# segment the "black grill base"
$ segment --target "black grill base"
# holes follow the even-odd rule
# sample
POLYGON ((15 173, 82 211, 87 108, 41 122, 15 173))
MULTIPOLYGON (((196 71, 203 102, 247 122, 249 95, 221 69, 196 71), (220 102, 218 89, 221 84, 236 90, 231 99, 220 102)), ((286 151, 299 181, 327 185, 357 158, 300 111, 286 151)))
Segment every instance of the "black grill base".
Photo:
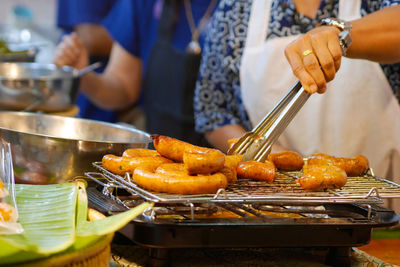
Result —
MULTIPOLYGON (((376 227, 388 227, 397 224, 400 218, 394 211, 378 206, 373 206, 369 212, 365 207, 349 204, 329 204, 324 206, 330 218, 318 218, 248 217, 230 219, 226 218, 184 219, 149 218, 142 215, 134 219, 129 225, 132 229, 132 235, 127 237, 137 244, 150 249, 149 266, 169 266, 168 253, 169 249, 190 248, 305 248, 330 249, 326 256, 326 263, 333 266, 350 266, 349 252, 351 247, 363 246, 370 242, 372 229, 376 227)), ((88 195, 91 206, 104 213, 117 212, 124 210, 125 208, 110 198, 106 200, 97 189, 88 188, 88 195)))
POLYGON ((156 225, 133 221, 133 235, 131 238, 134 242, 140 245, 153 248, 214 248, 237 247, 331 247, 339 246, 352 247, 362 246, 369 243, 372 231, 371 227, 346 227, 327 225, 313 225, 308 227, 303 225, 273 225, 229 224, 209 225, 205 224, 201 225, 182 225, 178 227, 165 225, 156 225))

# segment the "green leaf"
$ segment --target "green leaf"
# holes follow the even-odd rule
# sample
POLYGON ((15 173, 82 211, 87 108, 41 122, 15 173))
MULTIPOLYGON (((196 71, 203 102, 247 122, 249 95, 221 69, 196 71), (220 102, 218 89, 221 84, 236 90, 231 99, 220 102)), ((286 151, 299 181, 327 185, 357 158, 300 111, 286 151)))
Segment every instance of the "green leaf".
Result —
POLYGON ((0 237, 0 244, 2 248, 0 251, 0 263, 8 263, 19 262, 30 259, 41 257, 64 250, 73 244, 75 240, 75 219, 77 192, 77 187, 75 183, 37 186, 27 185, 16 185, 17 206, 19 214, 19 223, 24 227, 24 233, 17 235, 6 235, 0 237))
POLYGON ((10 264, 24 262, 61 254, 78 251, 90 245, 95 244, 110 234, 118 230, 128 223, 134 218, 153 205, 152 203, 144 203, 132 209, 119 214, 102 219, 90 222, 87 220, 88 210, 88 201, 84 182, 77 181, 73 183, 46 185, 16 185, 16 196, 19 215, 19 223, 24 227, 24 233, 17 235, 10 235, 0 236, 0 264, 10 264))
POLYGON ((99 235, 104 235, 112 233, 120 229, 128 223, 134 218, 141 214, 146 209, 153 206, 153 204, 145 202, 141 204, 134 208, 116 215, 110 216, 103 219, 97 220, 91 222, 87 221, 87 200, 86 191, 84 187, 80 186, 78 192, 77 219, 77 224, 76 235, 82 237, 86 236, 99 235))

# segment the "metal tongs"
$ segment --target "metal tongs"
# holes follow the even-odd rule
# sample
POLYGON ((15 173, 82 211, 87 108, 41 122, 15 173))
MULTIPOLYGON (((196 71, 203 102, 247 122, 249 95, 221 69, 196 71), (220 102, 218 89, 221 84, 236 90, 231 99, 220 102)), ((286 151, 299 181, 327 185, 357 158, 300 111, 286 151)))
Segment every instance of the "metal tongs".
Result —
POLYGON ((310 94, 305 91, 298 80, 296 83, 269 113, 264 118, 252 131, 248 132, 244 135, 228 150, 228 154, 244 154, 242 161, 254 160, 261 162, 265 160, 270 152, 272 145, 286 128, 290 122, 308 99, 310 94))
MULTIPOLYGON (((245 161, 253 160, 255 161, 264 162, 267 158, 272 146, 307 100, 309 98, 310 94, 306 92, 298 80, 287 93, 253 130, 243 135, 228 151, 228 155, 237 154, 244 154, 242 160, 245 161)), ((342 31, 339 35, 339 41, 344 55, 352 41, 348 31, 342 31)))

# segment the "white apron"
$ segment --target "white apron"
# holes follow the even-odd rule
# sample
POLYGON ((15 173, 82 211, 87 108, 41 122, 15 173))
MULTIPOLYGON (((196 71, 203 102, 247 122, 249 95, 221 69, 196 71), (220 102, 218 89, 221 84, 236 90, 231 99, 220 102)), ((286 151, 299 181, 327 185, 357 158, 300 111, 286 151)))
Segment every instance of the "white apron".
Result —
MULTIPOLYGON (((388 173, 392 173, 395 182, 400 183, 400 107, 379 64, 370 61, 342 58, 341 67, 333 81, 328 84, 326 93, 321 95, 317 94, 312 95, 281 136, 277 142, 286 149, 299 152, 305 156, 318 152, 343 157, 352 157, 358 154, 365 155, 370 160, 370 164, 377 176, 389 178, 388 173)), ((284 55, 284 48, 299 36, 292 36, 272 39, 266 41, 267 30, 270 17, 271 0, 254 0, 251 11, 247 38, 241 65, 240 73, 242 96, 252 124, 256 125, 290 88, 297 81, 284 55)), ((360 18, 361 0, 340 0, 339 5, 339 18, 346 20, 352 20, 360 18)))

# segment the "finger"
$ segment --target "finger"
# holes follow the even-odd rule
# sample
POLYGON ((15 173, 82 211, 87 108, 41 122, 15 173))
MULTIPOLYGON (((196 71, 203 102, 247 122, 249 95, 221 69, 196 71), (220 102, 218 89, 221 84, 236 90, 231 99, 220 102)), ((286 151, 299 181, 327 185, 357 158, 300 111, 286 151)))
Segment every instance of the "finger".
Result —
POLYGON ((67 47, 70 50, 77 56, 80 54, 82 47, 80 45, 79 40, 78 42, 76 38, 73 38, 73 36, 69 36, 69 38, 66 38, 64 43, 66 48, 67 47))
POLYGON ((299 43, 300 45, 301 56, 303 57, 303 63, 305 68, 310 75, 311 75, 315 82, 317 86, 318 90, 319 93, 323 92, 326 87, 326 82, 323 71, 322 70, 320 66, 319 61, 316 54, 314 53, 309 54, 305 56, 302 55, 304 51, 311 49, 312 49, 312 44, 311 37, 307 34, 302 37, 304 41, 299 43))
POLYGON ((66 65, 71 66, 72 66, 72 65, 69 59, 68 59, 64 56, 63 55, 59 55, 54 58, 53 63, 59 67, 66 66, 66 65))
POLYGON ((314 52, 316 55, 319 62, 319 64, 323 72, 326 82, 328 82, 334 79, 336 71, 335 66, 334 60, 328 48, 326 43, 323 40, 319 39, 312 39, 311 41, 313 48, 314 52))
POLYGON ((77 54, 72 51, 66 45, 62 43, 56 49, 54 56, 54 63, 59 66, 69 65, 70 66, 74 66, 75 62, 77 59, 77 54))
POLYGON ((84 49, 84 46, 82 42, 79 38, 75 32, 74 32, 70 35, 71 39, 70 40, 71 42, 74 46, 75 47, 80 50, 84 49))
POLYGON ((306 70, 304 67, 304 65, 301 57, 298 53, 294 47, 294 45, 290 45, 286 50, 285 48, 285 55, 290 65, 295 76, 298 78, 306 92, 311 93, 311 94, 317 92, 317 86, 312 77, 306 70))
POLYGON ((336 35, 335 37, 337 38, 330 38, 328 41, 328 49, 330 52, 334 61, 336 73, 339 69, 341 64, 342 55, 342 51, 340 46, 338 37, 336 35))
POLYGON ((68 58, 72 61, 73 61, 78 57, 79 53, 79 52, 74 49, 74 48, 64 44, 61 47, 60 45, 60 50, 64 57, 68 58))

